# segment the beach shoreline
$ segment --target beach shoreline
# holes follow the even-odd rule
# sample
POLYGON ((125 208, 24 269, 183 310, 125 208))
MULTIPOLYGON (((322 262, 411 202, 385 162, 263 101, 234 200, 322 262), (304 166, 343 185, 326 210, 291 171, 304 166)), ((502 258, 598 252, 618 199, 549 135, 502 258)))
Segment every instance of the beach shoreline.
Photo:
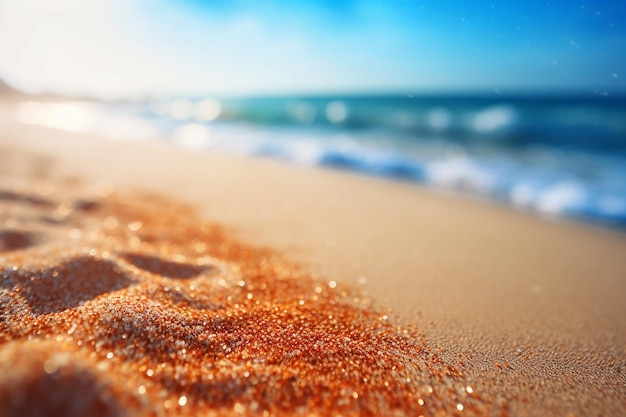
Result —
POLYGON ((3 104, 0 138, 3 186, 36 190, 48 183, 74 182, 90 192, 107 187, 124 190, 145 189, 191 205, 202 216, 233 231, 237 239, 252 245, 269 247, 297 263, 312 276, 364 290, 382 312, 389 308, 402 320, 417 324, 430 349, 437 349, 443 361, 454 363, 483 396, 513 415, 616 415, 626 409, 626 331, 626 310, 622 301, 626 293, 626 260, 626 238, 622 233, 562 220, 552 220, 484 202, 437 194, 416 186, 321 169, 290 166, 273 161, 214 154, 197 154, 163 145, 110 140, 20 124, 12 120, 11 105, 3 104))

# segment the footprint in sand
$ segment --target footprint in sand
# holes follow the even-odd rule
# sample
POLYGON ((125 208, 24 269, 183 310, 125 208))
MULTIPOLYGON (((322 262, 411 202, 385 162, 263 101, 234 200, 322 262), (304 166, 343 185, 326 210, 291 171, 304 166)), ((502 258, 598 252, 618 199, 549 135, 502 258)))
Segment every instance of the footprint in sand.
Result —
POLYGON ((34 245, 36 241, 35 237, 32 233, 13 230, 2 230, 0 233, 0 252, 12 251, 26 249, 34 245))
MULTIPOLYGON (((112 261, 90 257, 79 257, 62 264, 31 273, 23 273, 18 276, 14 275, 21 294, 26 300, 30 307, 33 314, 37 315, 60 312, 70 308, 78 306, 103 294, 125 288, 135 283, 134 279, 124 273, 118 265, 112 261)), ((10 279, 2 282, 3 286, 16 284, 10 279)))
POLYGON ((76 355, 62 350, 54 343, 28 341, 10 343, 0 348, 0 416, 80 416, 109 417, 126 415, 124 409, 117 399, 120 394, 111 383, 97 370, 87 364, 76 355))
POLYGON ((125 253, 121 256, 127 261, 136 267, 151 273, 174 279, 191 279, 212 268, 212 267, 204 265, 203 266, 199 266, 186 263, 166 260, 155 256, 133 253, 125 253))

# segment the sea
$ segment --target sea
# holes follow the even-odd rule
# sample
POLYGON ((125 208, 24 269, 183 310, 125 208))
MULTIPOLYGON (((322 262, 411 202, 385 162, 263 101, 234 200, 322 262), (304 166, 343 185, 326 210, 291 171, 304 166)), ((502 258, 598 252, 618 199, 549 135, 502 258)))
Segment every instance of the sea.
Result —
POLYGON ((575 95, 506 95, 494 93, 483 95, 381 94, 334 96, 225 97, 176 97, 126 102, 41 103, 25 102, 18 110, 18 117, 26 122, 69 130, 88 132, 119 140, 161 141, 196 152, 218 152, 276 159, 297 165, 320 166, 420 185, 436 190, 489 200, 550 216, 563 217, 626 231, 626 97, 603 94, 575 95))

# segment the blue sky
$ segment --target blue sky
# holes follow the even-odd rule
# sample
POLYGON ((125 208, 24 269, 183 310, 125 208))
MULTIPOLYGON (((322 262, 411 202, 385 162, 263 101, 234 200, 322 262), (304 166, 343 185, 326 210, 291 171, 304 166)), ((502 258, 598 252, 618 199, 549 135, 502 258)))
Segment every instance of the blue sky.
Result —
POLYGON ((148 94, 239 94, 324 93, 390 91, 401 92, 471 92, 565 91, 626 93, 626 8, 624 0, 574 1, 457 1, 307 0, 293 1, 211 0, 108 0, 0 0, 0 77, 28 91, 46 90, 111 97, 148 94))

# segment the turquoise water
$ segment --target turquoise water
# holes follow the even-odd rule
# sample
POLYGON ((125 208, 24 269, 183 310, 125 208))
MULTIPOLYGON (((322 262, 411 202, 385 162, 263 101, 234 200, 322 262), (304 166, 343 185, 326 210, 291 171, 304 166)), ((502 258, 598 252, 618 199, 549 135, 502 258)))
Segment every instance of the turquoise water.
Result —
POLYGON ((107 105, 107 112, 143 120, 173 144, 198 151, 208 150, 276 158, 298 164, 326 166, 426 185, 495 200, 538 212, 599 223, 618 228, 626 228, 626 98, 594 95, 584 97, 570 96, 505 96, 494 94, 489 96, 393 96, 222 98, 179 98, 142 104, 107 105))

